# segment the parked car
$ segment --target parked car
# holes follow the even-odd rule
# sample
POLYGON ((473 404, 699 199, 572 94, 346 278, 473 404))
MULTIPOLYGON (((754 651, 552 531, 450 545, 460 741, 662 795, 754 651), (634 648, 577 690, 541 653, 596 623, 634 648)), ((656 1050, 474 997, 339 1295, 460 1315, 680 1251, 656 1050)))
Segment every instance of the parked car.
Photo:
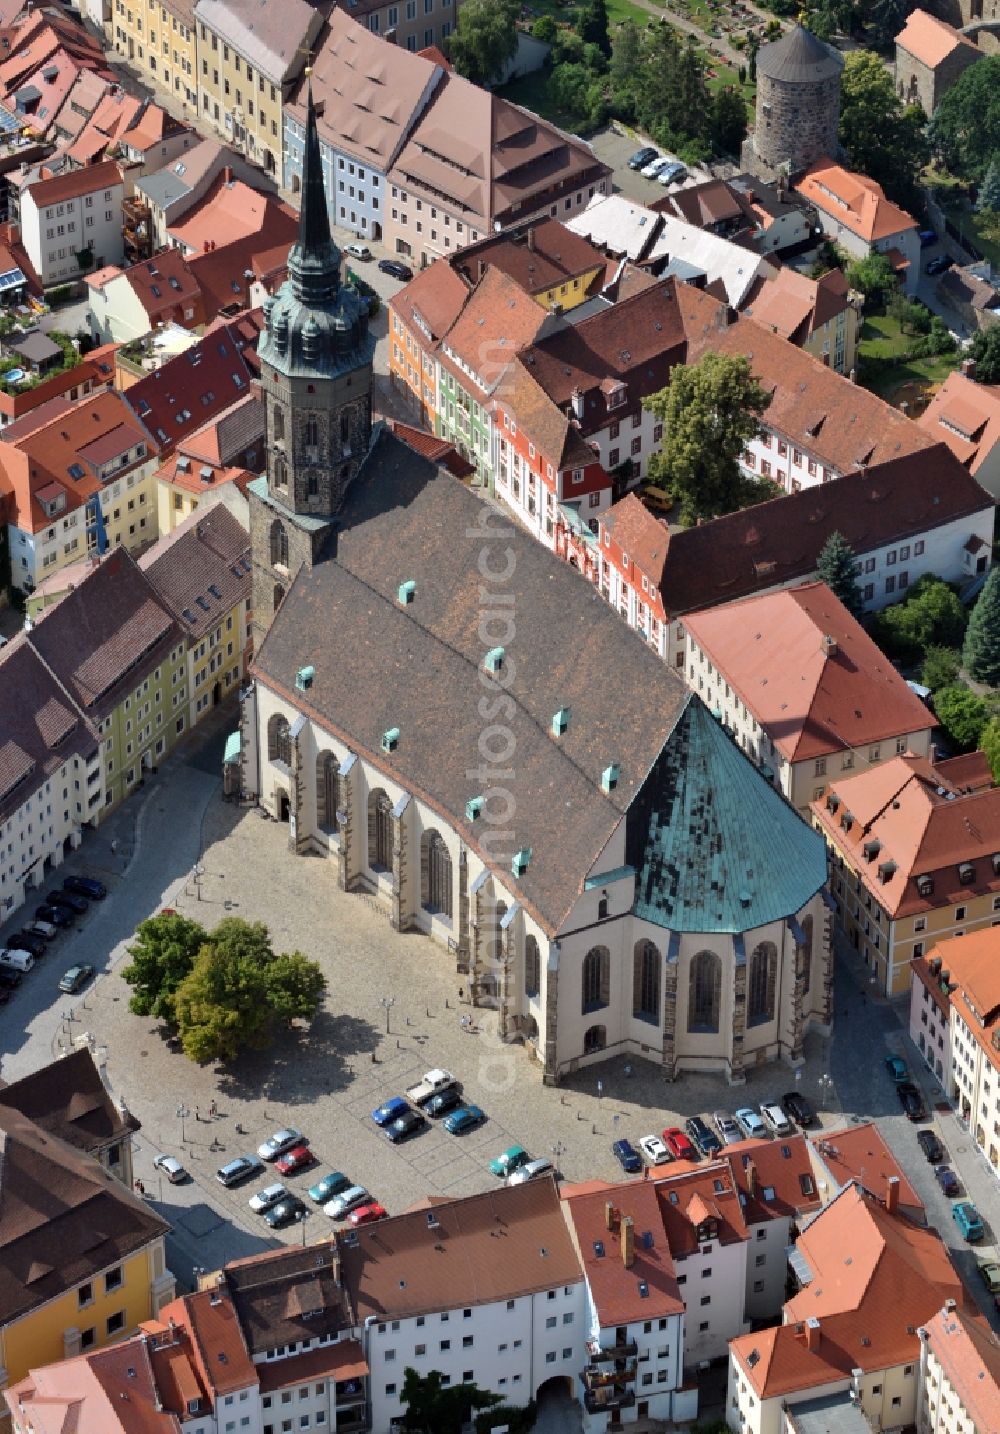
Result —
POLYGON ((305 1138, 300 1131, 293 1128, 283 1128, 274 1133, 271 1137, 259 1146, 257 1154, 262 1161, 272 1161, 295 1146, 306 1143, 305 1138))
POLYGON ((443 1124, 450 1134, 458 1135, 470 1130, 483 1123, 486 1118, 485 1114, 477 1105, 469 1104, 460 1107, 444 1118, 443 1124))
POLYGON ((59 907, 64 907, 77 914, 85 914, 89 908, 89 902, 86 898, 71 891, 58 888, 46 894, 46 903, 59 907))
POLYGON ((934 229, 923 229, 918 232, 918 238, 921 248, 931 247, 937 240, 938 236, 934 229))
POLYGON ((641 173, 644 177, 651 179, 655 178, 661 169, 666 165, 672 162, 672 157, 658 154, 655 158, 648 163, 642 168, 641 173))
POLYGON ((305 1218, 307 1211, 305 1204, 298 1196, 290 1195, 275 1204, 266 1212, 264 1217, 269 1227, 273 1229, 282 1228, 290 1224, 299 1222, 305 1218))
POLYGON ((378 1201, 371 1201, 370 1203, 362 1205, 352 1211, 348 1217, 348 1223, 356 1228, 363 1225, 376 1222, 387 1217, 387 1211, 378 1201))
POLYGON ((779 1136, 785 1136, 793 1133, 793 1127, 781 1105, 776 1102, 766 1102, 761 1105, 760 1110, 761 1118, 772 1135, 779 1136))
POLYGON ((162 1154, 154 1158, 153 1167, 167 1177, 168 1183, 175 1184, 185 1183, 191 1178, 184 1165, 175 1157, 162 1154))
POLYGON ((263 1163, 257 1156, 239 1156, 226 1164, 217 1171, 217 1180, 225 1186, 230 1187, 240 1183, 263 1169, 263 1163))
POLYGON ((14 932, 8 939, 11 947, 17 949, 28 951, 36 960, 44 956, 48 945, 43 938, 25 930, 14 932))
POLYGON ((768 1133, 767 1128, 759 1113, 751 1107, 742 1107, 735 1112, 735 1118, 738 1125, 747 1139, 766 1138, 768 1133))
POLYGON ((943 1146, 935 1133, 930 1130, 921 1130, 917 1136, 918 1144, 928 1162, 936 1165, 942 1161, 946 1153, 943 1146))
POLYGON ((410 1108, 406 1100, 399 1096, 393 1096, 376 1109, 371 1112, 371 1117, 377 1126, 385 1126, 398 1117, 410 1108))
POLYGON ((655 158, 657 157, 658 152, 653 146, 643 146, 632 155, 628 162, 628 166, 632 171, 637 171, 642 169, 655 158))
POLYGON ((422 1108, 426 1115, 436 1119, 461 1105, 463 1097, 460 1090, 456 1085, 437 1092, 426 1101, 422 1108))
POLYGON ((436 1094, 459 1084, 450 1072, 441 1068, 436 1068, 426 1072, 419 1082, 405 1091, 406 1098, 417 1106, 422 1106, 436 1094))
POLYGON ((710 1157, 719 1153, 722 1147, 720 1139, 711 1129, 703 1118, 695 1115, 687 1120, 684 1127, 688 1136, 696 1148, 703 1154, 710 1157))
POLYGON ((743 1138, 743 1134, 735 1119, 725 1111, 715 1111, 712 1118, 717 1129, 723 1145, 739 1142, 743 1138))
POLYGON ((780 1100, 785 1113, 801 1127, 806 1128, 814 1124, 816 1120, 815 1114, 808 1100, 796 1090, 784 1094, 780 1100))
POLYGON ((643 1163, 639 1153, 628 1139, 620 1139, 612 1144, 612 1152, 625 1173, 635 1173, 641 1171, 643 1163))
POLYGON ((514 1171, 506 1180, 507 1186, 512 1186, 524 1184, 554 1172, 553 1162, 545 1157, 531 1160, 514 1171))
POLYGON ((71 875, 64 878, 63 885, 65 889, 94 900, 102 900, 107 894, 107 889, 104 883, 96 879, 80 875, 71 875))
POLYGON ((401 281, 407 282, 414 276, 411 268, 403 262, 392 259, 383 259, 378 262, 378 269, 382 272, 401 281))
POLYGON ((674 1159, 691 1161, 697 1159, 697 1151, 688 1136, 678 1127, 671 1127, 663 1130, 662 1137, 664 1142, 674 1159))
POLYGON ((952 1206, 952 1215, 962 1235, 968 1243, 977 1243, 983 1240, 985 1233, 985 1228, 977 1209, 971 1201, 961 1201, 952 1206))
POLYGON ((274 1161, 274 1168, 283 1175, 290 1175, 308 1167, 315 1163, 315 1157, 307 1145, 301 1144, 293 1147, 274 1161))
POLYGON ((954 262, 949 255, 941 254, 930 261, 925 268, 928 275, 935 276, 942 274, 952 267, 954 262))
POLYGON ((361 261, 370 261, 373 257, 370 249, 367 245, 355 242, 351 242, 344 246, 344 253, 351 258, 361 261))
POLYGON ((82 963, 68 968, 61 978, 58 984, 58 990, 63 993, 73 994, 80 990, 94 975, 94 968, 91 964, 82 963))
POLYGON ((20 972, 11 967, 0 965, 0 989, 9 990, 13 989, 20 985, 22 980, 22 976, 20 972))
POLYGON ((935 1176, 943 1191, 948 1198, 956 1198, 960 1193, 960 1183, 955 1173, 946 1165, 940 1165, 935 1170, 935 1176))
POLYGON ((36 918, 28 923, 24 929, 31 934, 36 935, 47 941, 53 940, 57 936, 58 931, 55 925, 44 920, 38 919, 36 915, 36 918))
POLYGON ((907 1118, 914 1122, 926 1118, 926 1111, 922 1097, 917 1087, 910 1082, 904 1082, 896 1086, 896 1092, 907 1118))
POLYGON ((674 162, 663 167, 656 176, 658 183, 665 186, 683 179, 687 177, 687 172, 685 166, 679 162, 674 162))
POLYGON ((991 1261, 977 1265, 979 1273, 989 1292, 996 1294, 1000 1291, 1000 1263, 991 1261))
POLYGON ((65 928, 71 926, 75 918, 72 912, 65 907, 42 904, 36 909, 35 920, 44 921, 57 928, 65 928))
POLYGON ((262 1214, 288 1195, 286 1187, 282 1183, 274 1183, 263 1188, 250 1197, 248 1204, 251 1211, 262 1214))
POLYGON ((885 1058, 885 1064, 892 1080, 898 1084, 907 1081, 909 1077, 907 1064, 900 1056, 890 1055, 885 1058))
POLYGON ((531 1156, 523 1146, 513 1145, 503 1151, 500 1155, 490 1162, 489 1166, 491 1173, 504 1179, 530 1160, 531 1156))
POLYGON ((672 1158, 669 1151, 661 1138, 653 1134, 641 1137, 638 1143, 640 1152, 649 1165, 654 1166, 669 1163, 672 1158))
POLYGON ((410 1138, 428 1127, 428 1122, 421 1112, 412 1109, 408 1109, 383 1128, 383 1133, 391 1143, 398 1144, 410 1138))
POLYGON ((34 965, 34 958, 29 952, 10 948, 0 949, 0 965, 12 969, 22 974, 31 970, 34 965))
POLYGON ((362 1186, 352 1185, 329 1201, 324 1204, 323 1209, 330 1218, 341 1219, 347 1216, 351 1211, 372 1201, 372 1195, 362 1186))
POLYGON ((352 1183, 347 1176, 340 1172, 331 1172, 307 1190, 309 1198, 318 1204, 323 1204, 350 1187, 352 1183))

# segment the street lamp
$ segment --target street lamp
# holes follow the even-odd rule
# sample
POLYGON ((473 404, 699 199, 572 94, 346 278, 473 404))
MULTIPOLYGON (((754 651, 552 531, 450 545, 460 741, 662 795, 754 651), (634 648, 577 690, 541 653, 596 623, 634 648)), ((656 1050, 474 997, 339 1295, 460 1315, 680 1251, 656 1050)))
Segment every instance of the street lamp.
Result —
POLYGON ((176 1107, 176 1114, 180 1120, 181 1124, 181 1134, 182 1146, 186 1139, 185 1126, 184 1121, 191 1113, 190 1109, 181 1103, 176 1107))
POLYGON ((395 1002, 395 998, 391 996, 384 996, 379 999, 379 1004, 384 1008, 386 1024, 385 1029, 387 1036, 390 1032, 390 1011, 395 1002))
POLYGON ((200 903, 202 899, 201 884, 201 879, 204 873, 204 868, 201 864, 196 864, 193 869, 192 873, 196 889, 197 899, 200 903))

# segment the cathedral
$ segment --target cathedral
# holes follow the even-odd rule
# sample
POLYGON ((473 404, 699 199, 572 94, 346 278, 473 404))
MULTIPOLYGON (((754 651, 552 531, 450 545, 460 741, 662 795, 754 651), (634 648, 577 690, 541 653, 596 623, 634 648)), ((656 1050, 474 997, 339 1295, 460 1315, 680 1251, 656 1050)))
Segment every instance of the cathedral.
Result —
POLYGON ((281 290, 267 302, 259 352, 267 413, 267 472, 250 485, 255 662, 241 715, 243 789, 287 829, 290 847, 332 861, 342 890, 368 893, 384 904, 396 929, 422 931, 445 950, 476 1004, 496 1008, 501 1039, 522 1044, 549 1083, 616 1053, 656 1062, 670 1080, 688 1070, 716 1070, 738 1083, 749 1065, 776 1058, 798 1064, 807 1031, 831 1026, 832 966, 824 843, 764 780, 695 695, 622 622, 585 578, 372 418, 373 343, 362 302, 341 280, 341 259, 329 228, 312 100, 306 126, 300 231, 281 290))

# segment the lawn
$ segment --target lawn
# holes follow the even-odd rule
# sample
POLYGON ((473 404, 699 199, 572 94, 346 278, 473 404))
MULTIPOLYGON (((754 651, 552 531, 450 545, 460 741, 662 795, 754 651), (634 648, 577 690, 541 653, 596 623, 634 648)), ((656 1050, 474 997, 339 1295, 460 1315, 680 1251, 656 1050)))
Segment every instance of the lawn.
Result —
MULTIPOLYGON (((642 28, 653 18, 648 10, 632 3, 631 0, 607 0, 610 27, 613 32, 615 26, 627 20, 631 20, 642 28)), ((532 0, 523 7, 525 18, 536 19, 544 15, 551 15, 558 23, 565 23, 569 17, 566 12, 578 9, 575 3, 564 4, 557 0, 532 0)))
POLYGON ((957 353, 934 356, 903 361, 902 357, 913 344, 913 336, 902 333, 898 320, 888 315, 875 315, 867 317, 862 330, 859 352, 861 358, 895 359, 899 361, 861 379, 865 386, 889 402, 907 400, 912 407, 943 383, 948 374, 957 368, 960 360, 957 353))

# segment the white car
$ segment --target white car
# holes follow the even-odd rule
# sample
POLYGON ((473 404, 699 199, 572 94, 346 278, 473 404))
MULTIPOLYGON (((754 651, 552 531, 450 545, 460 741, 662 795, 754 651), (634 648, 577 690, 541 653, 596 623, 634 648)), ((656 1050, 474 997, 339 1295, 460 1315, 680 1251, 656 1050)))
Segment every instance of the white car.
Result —
POLYGON ((344 252, 351 257, 363 261, 369 261, 372 257, 371 251, 367 245, 352 242, 345 245, 344 252))
POLYGON ((328 1202, 322 1207, 325 1213, 332 1218, 337 1219, 343 1218, 351 1211, 372 1201, 372 1195, 363 1187, 355 1185, 350 1187, 328 1202))
POLYGON ((649 178, 655 178, 662 168, 668 164, 673 162, 670 156, 660 154, 640 171, 643 176, 649 178))
POLYGON ((735 1119, 747 1139, 767 1138, 768 1134, 767 1127, 758 1112, 751 1107, 744 1107, 735 1111, 735 1119))
POLYGON ((653 1133, 640 1138, 638 1143, 640 1151, 649 1165, 655 1166, 671 1162, 672 1156, 661 1138, 653 1133))
POLYGON ((188 1179, 188 1173, 179 1160, 174 1157, 160 1154, 153 1161, 154 1168, 163 1173, 171 1184, 182 1183, 188 1179))
POLYGON ((285 1186, 280 1183, 275 1183, 264 1188, 254 1194, 248 1202, 249 1208, 256 1213, 263 1213, 283 1199, 288 1193, 285 1186))
POLYGON ((300 1131, 293 1128, 283 1128, 275 1133, 266 1141, 258 1147, 258 1155, 261 1160, 272 1161, 295 1145, 308 1143, 300 1131))
POLYGON ((793 1128, 781 1106, 777 1102, 761 1104, 760 1113, 764 1123, 775 1137, 793 1134, 793 1128))
POLYGON ((523 1184, 553 1172, 554 1168, 552 1162, 546 1158, 538 1158, 530 1161, 520 1167, 507 1177, 506 1184, 512 1186, 523 1184))

